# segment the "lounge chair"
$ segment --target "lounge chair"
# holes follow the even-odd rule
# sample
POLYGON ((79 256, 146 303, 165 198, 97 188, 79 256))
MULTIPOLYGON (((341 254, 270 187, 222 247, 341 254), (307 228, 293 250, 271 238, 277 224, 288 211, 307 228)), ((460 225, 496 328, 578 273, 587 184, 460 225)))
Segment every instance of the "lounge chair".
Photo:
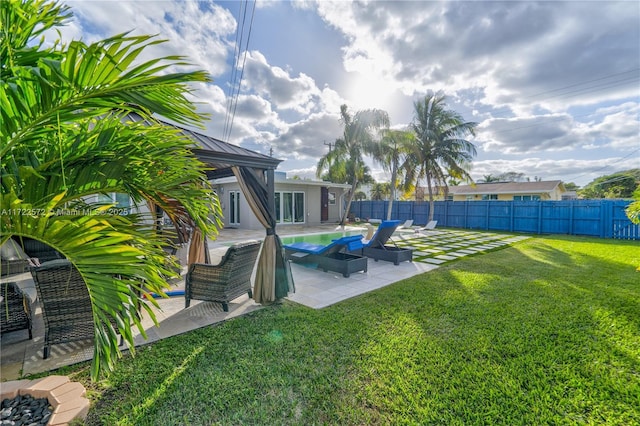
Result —
POLYGON ((415 232, 415 229, 412 228, 413 224, 413 219, 408 219, 410 220, 407 220, 402 224, 397 227, 396 232, 415 232))
POLYGON ((413 249, 407 248, 400 248, 391 240, 391 236, 397 229, 400 223, 398 220, 392 220, 388 221, 383 221, 378 228, 372 239, 364 244, 361 250, 362 255, 368 257, 372 258, 376 261, 381 260, 393 262, 395 266, 404 261, 412 261, 412 257, 413 249), (393 242, 393 246, 387 245, 389 241, 393 242))
POLYGON ((189 307, 191 299, 222 303, 224 312, 228 312, 228 303, 245 293, 252 297, 252 288, 251 277, 261 245, 261 241, 250 241, 232 245, 227 251, 218 264, 195 263, 190 265, 185 280, 185 308, 189 307))
POLYGON ((437 222, 436 220, 431 220, 433 221, 428 222, 424 227, 415 229, 415 232, 418 233, 422 231, 428 231, 433 230, 436 228, 437 222))
POLYGON ((334 240, 329 245, 323 245, 300 242, 285 245, 285 258, 295 263, 316 264, 318 268, 326 272, 329 270, 341 273, 345 277, 349 277, 351 273, 360 271, 367 272, 367 258, 359 255, 353 254, 348 252, 358 250, 362 248, 362 235, 356 235, 341 238, 334 240))

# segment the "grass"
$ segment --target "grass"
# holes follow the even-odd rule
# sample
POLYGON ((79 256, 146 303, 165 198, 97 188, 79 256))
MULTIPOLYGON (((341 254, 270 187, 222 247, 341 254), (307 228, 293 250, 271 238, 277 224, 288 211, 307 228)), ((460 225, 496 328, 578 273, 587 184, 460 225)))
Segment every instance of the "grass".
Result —
POLYGON ((313 310, 288 301, 224 323, 165 340, 140 349, 135 359, 124 358, 110 378, 90 384, 87 363, 58 371, 86 384, 93 405, 86 423, 112 425, 299 424, 435 424, 452 425, 485 424, 640 424, 640 274, 634 270, 640 263, 639 243, 565 237, 530 238, 509 248, 459 260, 447 266, 321 310, 313 310))

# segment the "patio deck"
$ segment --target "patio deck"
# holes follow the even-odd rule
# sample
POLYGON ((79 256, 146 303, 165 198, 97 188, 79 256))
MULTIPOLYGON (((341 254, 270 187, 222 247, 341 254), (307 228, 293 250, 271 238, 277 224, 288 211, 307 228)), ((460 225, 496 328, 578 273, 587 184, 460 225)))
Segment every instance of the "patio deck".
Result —
MULTIPOLYGON (((393 238, 399 246, 410 246, 414 248, 414 262, 401 262, 397 267, 388 262, 369 260, 367 273, 355 273, 346 279, 340 273, 324 272, 295 264, 291 265, 296 291, 289 296, 289 300, 315 309, 319 309, 436 268, 441 264, 461 257, 503 247, 529 237, 462 230, 437 230, 419 234, 406 232, 395 234, 393 238)), ((42 360, 44 328, 40 309, 36 308, 34 315, 33 339, 28 341, 26 329, 1 335, 0 368, 0 381, 14 380, 23 376, 51 370, 91 359, 93 355, 93 347, 91 341, 53 345, 49 359, 42 360)), ((143 322, 148 337, 146 340, 136 332, 135 346, 147 344, 158 340, 217 323, 263 308, 245 295, 229 303, 229 312, 224 312, 220 303, 193 301, 189 308, 184 309, 184 296, 158 300, 161 309, 155 313, 160 327, 155 326, 147 317, 143 322)), ((212 262, 223 255, 229 245, 234 242, 264 238, 264 231, 224 229, 215 241, 209 242, 212 262)), ((283 226, 278 228, 278 235, 289 235, 335 231, 335 224, 315 227, 283 226)), ((184 280, 175 281, 175 290, 184 289, 184 280)))

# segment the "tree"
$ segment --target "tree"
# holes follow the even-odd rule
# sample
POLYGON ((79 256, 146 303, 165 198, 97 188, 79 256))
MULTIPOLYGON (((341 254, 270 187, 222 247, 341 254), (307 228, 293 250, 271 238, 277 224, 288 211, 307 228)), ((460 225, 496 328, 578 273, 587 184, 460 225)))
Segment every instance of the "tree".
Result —
POLYGON ((633 194, 633 198, 635 201, 628 206, 626 210, 626 214, 631 221, 636 224, 640 224, 640 185, 633 194))
POLYGON ((599 177, 595 179, 578 192, 584 198, 592 199, 605 198, 632 198, 634 192, 639 185, 640 179, 640 169, 633 169, 599 177))
POLYGON ((354 196, 354 199, 357 201, 362 201, 367 199, 365 198, 367 198, 365 193, 361 191, 357 191, 354 196))
POLYGON ((371 191, 370 195, 372 200, 377 201, 388 199, 390 195, 391 191, 391 187, 390 183, 383 182, 385 183, 374 183, 371 187, 371 191))
POLYGON ((501 180, 500 179, 498 176, 494 176, 490 174, 488 175, 483 175, 483 179, 479 181, 485 183, 497 182, 501 180))
POLYGON ((391 176, 390 182, 389 202, 387 212, 387 220, 390 220, 394 201, 397 197, 398 181, 400 177, 404 175, 403 171, 408 165, 406 161, 407 155, 410 151, 413 140, 413 134, 408 131, 385 129, 381 140, 367 147, 367 152, 370 153, 375 162, 381 165, 384 171, 389 172, 391 176))
POLYGON ((342 138, 336 139, 333 149, 318 161, 316 172, 318 176, 335 178, 334 182, 346 182, 351 184, 344 213, 341 218, 340 224, 342 227, 348 217, 352 201, 359 184, 372 180, 368 168, 364 162, 363 156, 366 148, 377 136, 377 131, 382 128, 389 128, 389 119, 386 112, 374 109, 358 111, 354 116, 350 114, 346 105, 341 105, 341 121, 344 127, 342 138))
MULTIPOLYGON (((497 176, 497 181, 508 182, 523 182, 528 180, 524 173, 520 172, 506 172, 497 176)), ((537 181, 537 177, 535 180, 537 181)))
POLYGON ((84 278, 91 298, 95 324, 95 349, 92 367, 92 379, 112 368, 120 353, 117 333, 121 334, 130 350, 134 352, 132 326, 143 332, 140 309, 144 309, 155 320, 153 312, 145 301, 147 292, 161 293, 167 287, 166 278, 176 275, 162 247, 168 243, 152 224, 155 217, 141 214, 120 215, 109 213, 113 203, 95 204, 90 201, 101 195, 116 193, 126 194, 138 205, 150 204, 160 207, 183 232, 187 227, 201 229, 205 235, 214 235, 221 212, 217 197, 207 184, 204 165, 194 157, 190 149, 192 143, 176 129, 159 123, 156 114, 181 124, 201 125, 203 118, 186 96, 190 91, 188 83, 210 81, 203 71, 181 72, 171 70, 176 66, 188 65, 179 57, 164 57, 143 62, 139 55, 149 46, 163 42, 150 36, 129 36, 124 33, 89 45, 81 41, 45 43, 43 35, 66 23, 72 15, 68 7, 44 0, 25 0, 0 2, 2 40, 0 44, 1 74, 0 89, 0 139, 1 207, 6 214, 0 216, 0 244, 11 238, 32 238, 48 244, 72 262, 84 278), (109 324, 112 317, 118 324, 117 331, 109 324), (131 120, 132 114, 144 121, 131 120))
POLYGON ((567 191, 576 191, 580 188, 578 185, 573 182, 568 182, 570 183, 564 183, 564 186, 567 191))
POLYGON ((411 126, 415 136, 415 142, 409 155, 411 167, 409 167, 406 179, 410 182, 420 179, 425 179, 428 187, 430 207, 428 221, 433 220, 434 208, 434 188, 439 186, 447 189, 447 178, 452 177, 458 179, 471 179, 468 170, 471 160, 476 154, 475 146, 470 142, 464 139, 467 135, 475 135, 474 130, 476 123, 464 121, 461 115, 454 111, 447 108, 444 95, 438 94, 428 94, 425 98, 414 103, 414 119, 411 126))

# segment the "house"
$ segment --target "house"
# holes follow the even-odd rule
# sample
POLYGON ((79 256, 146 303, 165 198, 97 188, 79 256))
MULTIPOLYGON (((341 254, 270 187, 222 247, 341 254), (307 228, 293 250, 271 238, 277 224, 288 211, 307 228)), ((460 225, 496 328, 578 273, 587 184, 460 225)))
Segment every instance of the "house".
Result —
MULTIPOLYGON (((286 172, 275 172, 274 176, 275 196, 275 215, 278 226, 285 225, 318 225, 324 223, 339 222, 345 195, 351 187, 347 184, 337 184, 324 181, 287 178, 286 172)), ((262 225, 257 220, 245 198, 235 177, 226 177, 218 179, 210 180, 212 186, 219 196, 223 213, 224 227, 236 227, 244 229, 262 229, 262 225)))
POLYGON ((449 199, 456 201, 470 201, 491 200, 514 201, 558 200, 563 200, 563 195, 566 191, 561 180, 554 180, 552 181, 518 182, 501 182, 479 183, 472 185, 467 185, 453 186, 449 188, 449 199))

